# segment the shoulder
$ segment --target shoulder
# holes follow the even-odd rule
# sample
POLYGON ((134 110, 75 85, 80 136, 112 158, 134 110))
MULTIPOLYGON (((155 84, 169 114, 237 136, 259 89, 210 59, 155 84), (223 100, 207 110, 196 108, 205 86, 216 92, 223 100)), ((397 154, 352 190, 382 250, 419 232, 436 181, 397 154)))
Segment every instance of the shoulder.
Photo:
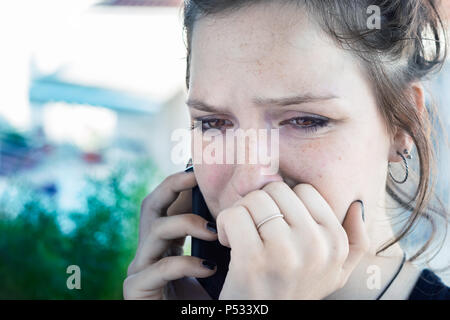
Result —
POLYGON ((429 269, 423 269, 420 274, 409 296, 408 300, 450 300, 450 288, 444 284, 440 278, 434 272, 429 269))

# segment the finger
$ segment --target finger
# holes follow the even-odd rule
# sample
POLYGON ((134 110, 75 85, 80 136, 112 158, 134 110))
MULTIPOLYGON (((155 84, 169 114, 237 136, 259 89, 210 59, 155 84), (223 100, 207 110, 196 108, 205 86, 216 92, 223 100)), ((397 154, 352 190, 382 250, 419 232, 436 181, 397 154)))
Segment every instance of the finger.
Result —
POLYGON ((167 210, 167 215, 170 216, 183 213, 192 212, 192 189, 187 189, 189 190, 183 191, 181 192, 175 201, 171 204, 167 210))
POLYGON ((217 232, 211 231, 211 225, 208 225, 208 221, 198 215, 192 214, 182 214, 168 217, 162 217, 154 221, 154 223, 151 227, 151 231, 145 239, 141 242, 137 251, 134 263, 134 269, 137 270, 143 268, 148 264, 158 260, 171 244, 175 240, 179 241, 180 238, 184 238, 188 235, 200 239, 207 241, 213 241, 217 240, 217 232))
POLYGON ((196 257, 188 256, 173 256, 169 257, 166 257, 138 272, 127 277, 124 284, 124 293, 128 298, 132 298, 139 294, 139 292, 144 292, 152 290, 156 290, 165 286, 168 282, 186 277, 190 277, 203 278, 211 276, 216 272, 217 268, 212 261, 204 262, 205 260, 196 257))
POLYGON ((248 211, 242 206, 235 206, 226 209, 220 212, 216 219, 219 242, 223 245, 232 248, 233 252, 244 253, 254 252, 262 248, 263 244, 253 221, 248 211))
POLYGON ((292 227, 301 228, 304 232, 316 226, 316 223, 308 211, 304 204, 293 190, 284 182, 271 182, 262 189, 269 194, 284 215, 285 221, 292 227))
POLYGON ((147 233, 152 221, 153 220, 161 216, 164 211, 176 200, 180 192, 190 189, 196 186, 197 183, 193 172, 179 172, 167 177, 161 184, 157 186, 155 190, 146 197, 142 203, 141 210, 141 214, 139 228, 139 241, 146 237, 147 233))
POLYGON ((343 272, 345 277, 347 278, 359 262, 363 255, 369 249, 370 241, 365 226, 362 216, 364 211, 364 204, 358 200, 351 204, 347 212, 346 217, 343 223, 343 227, 347 235, 349 247, 349 253, 343 265, 343 272))
POLYGON ((155 211, 160 212, 168 208, 176 199, 181 191, 191 189, 197 185, 194 173, 192 172, 178 172, 167 177, 149 196, 147 206, 155 211))
POLYGON ((299 184, 292 189, 297 195, 303 203, 307 209, 310 215, 314 220, 318 224, 328 229, 332 232, 341 232, 341 225, 334 212, 322 196, 312 185, 308 184, 299 184))
MULTIPOLYGON (((264 190, 256 190, 249 193, 243 198, 236 202, 235 205, 241 206, 245 207, 250 214, 252 218, 254 225, 257 226, 268 218, 281 213, 279 208, 274 200, 264 190)), ((284 219, 285 218, 275 218, 262 224, 257 230, 263 242, 279 238, 289 234, 290 230, 289 226, 284 219)))
MULTIPOLYGON (((192 189, 187 189, 189 190, 183 191, 181 192, 175 201, 171 204, 167 210, 167 215, 169 216, 182 213, 192 212, 192 189)), ((194 171, 192 166, 185 169, 184 172, 190 172, 194 171)))

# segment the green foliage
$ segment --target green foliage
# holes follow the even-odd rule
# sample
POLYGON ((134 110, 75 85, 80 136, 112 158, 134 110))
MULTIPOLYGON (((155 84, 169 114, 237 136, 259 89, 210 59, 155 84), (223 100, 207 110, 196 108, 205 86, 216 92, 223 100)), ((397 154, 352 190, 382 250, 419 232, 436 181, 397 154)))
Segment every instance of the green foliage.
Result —
POLYGON ((19 196, 1 200, 0 221, 0 299, 122 299, 122 285, 126 275, 127 267, 134 255, 137 244, 138 221, 141 202, 150 189, 160 178, 153 167, 139 163, 124 166, 103 179, 88 179, 82 199, 85 203, 86 212, 69 212, 68 216, 75 226, 68 232, 61 229, 59 221, 61 213, 58 209, 55 200, 36 192, 29 192, 25 187, 19 187, 19 196), (69 290, 66 285, 67 278, 71 275, 66 272, 68 265, 79 265, 81 272, 81 290, 69 290))

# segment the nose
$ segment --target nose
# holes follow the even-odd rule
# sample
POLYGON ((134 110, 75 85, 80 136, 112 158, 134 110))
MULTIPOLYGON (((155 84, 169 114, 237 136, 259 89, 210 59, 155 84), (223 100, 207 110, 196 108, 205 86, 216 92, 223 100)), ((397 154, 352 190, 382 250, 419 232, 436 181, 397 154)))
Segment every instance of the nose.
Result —
POLYGON ((234 171, 231 179, 231 184, 238 195, 243 197, 250 192, 256 190, 263 188, 267 184, 271 182, 280 181, 284 181, 279 173, 273 174, 268 174, 265 166, 258 164, 236 164, 234 167, 234 171))

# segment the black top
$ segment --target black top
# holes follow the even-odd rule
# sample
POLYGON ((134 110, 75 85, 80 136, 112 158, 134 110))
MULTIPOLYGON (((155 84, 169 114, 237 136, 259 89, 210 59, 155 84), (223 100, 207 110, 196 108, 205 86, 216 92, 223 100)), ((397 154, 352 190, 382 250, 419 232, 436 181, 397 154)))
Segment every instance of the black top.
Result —
POLYGON ((450 300, 450 287, 446 286, 437 275, 428 269, 424 269, 421 273, 408 299, 409 300, 450 300))

